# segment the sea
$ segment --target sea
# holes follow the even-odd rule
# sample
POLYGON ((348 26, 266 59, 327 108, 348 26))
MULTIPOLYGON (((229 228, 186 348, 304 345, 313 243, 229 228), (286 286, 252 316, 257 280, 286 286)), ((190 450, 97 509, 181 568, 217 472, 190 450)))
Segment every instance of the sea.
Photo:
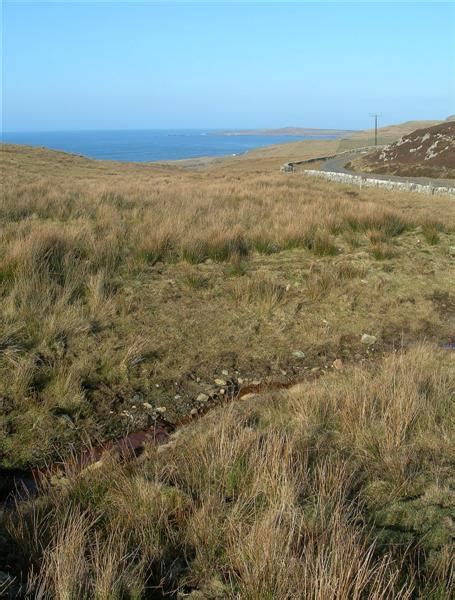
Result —
POLYGON ((75 131, 23 132, 1 132, 1 142, 44 147, 96 159, 141 162, 185 159, 212 156, 240 155, 256 148, 282 143, 291 142, 307 139, 333 139, 337 136, 299 136, 277 135, 228 135, 212 130, 170 130, 121 130, 75 131))

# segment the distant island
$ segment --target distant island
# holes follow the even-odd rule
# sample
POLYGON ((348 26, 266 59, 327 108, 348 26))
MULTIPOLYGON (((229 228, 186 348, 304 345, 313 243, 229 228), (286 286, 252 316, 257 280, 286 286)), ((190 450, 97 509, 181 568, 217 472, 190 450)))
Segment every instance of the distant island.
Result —
POLYGON ((290 126, 280 128, 254 129, 236 130, 223 130, 211 132, 212 135, 239 136, 255 135, 256 136, 260 135, 267 136, 273 135, 292 136, 318 136, 325 135, 342 136, 348 134, 355 133, 356 130, 324 129, 307 128, 291 126, 290 126))

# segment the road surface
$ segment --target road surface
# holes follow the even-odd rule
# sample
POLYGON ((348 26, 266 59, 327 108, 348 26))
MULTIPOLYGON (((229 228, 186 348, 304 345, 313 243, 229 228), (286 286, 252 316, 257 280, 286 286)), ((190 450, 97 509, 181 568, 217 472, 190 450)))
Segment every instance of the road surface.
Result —
MULTIPOLYGON (((408 177, 370 173, 355 171, 345 168, 345 165, 355 158, 357 158, 362 152, 354 151, 351 153, 347 153, 324 160, 320 166, 320 171, 342 173, 351 175, 362 176, 371 179, 377 179, 387 181, 392 181, 408 183, 414 183, 424 185, 430 185, 434 187, 454 187, 454 180, 444 179, 436 179, 425 177, 408 177)), ((366 154, 368 152, 362 151, 366 154)))

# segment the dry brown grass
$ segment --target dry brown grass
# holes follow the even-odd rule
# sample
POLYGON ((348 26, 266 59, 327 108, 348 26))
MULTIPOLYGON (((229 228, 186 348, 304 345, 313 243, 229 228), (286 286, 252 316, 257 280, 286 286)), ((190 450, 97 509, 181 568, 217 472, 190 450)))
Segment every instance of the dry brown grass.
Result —
POLYGON ((102 163, 45 150, 2 148, 3 186, 0 215, 0 461, 5 467, 43 464, 80 447, 151 425, 153 408, 165 406, 168 419, 178 420, 194 409, 200 392, 220 399, 219 378, 227 379, 232 387, 253 381, 304 380, 303 386, 214 413, 188 428, 162 454, 150 448, 142 463, 132 466, 109 464, 55 482, 35 501, 20 506, 9 526, 13 538, 0 534, 0 569, 13 572, 41 598, 148 598, 162 593, 193 592, 195 598, 369 598, 448 597, 452 565, 446 531, 452 505, 448 466, 451 443, 450 365, 434 346, 414 345, 425 339, 435 343, 454 332, 455 322, 451 249, 455 244, 452 199, 348 188, 275 171, 282 155, 236 158, 193 173, 175 166, 102 163), (360 343, 363 332, 378 338, 371 348, 360 343), (343 370, 330 369, 334 359, 342 359, 343 370))
POLYGON ((286 391, 270 394, 221 409, 186 428, 162 453, 151 447, 138 464, 126 468, 111 462, 64 479, 50 487, 40 499, 20 507, 9 528, 29 562, 29 590, 39 590, 39 598, 152 598, 159 590, 174 596, 179 592, 193 593, 193 598, 315 598, 449 598, 454 581, 451 559, 450 513, 453 508, 453 492, 450 488, 450 450, 453 440, 452 375, 449 356, 429 345, 390 355, 375 365, 350 367, 286 391))
POLYGON ((220 165, 195 173, 171 166, 102 163, 44 150, 2 147, 4 182, 0 213, 3 225, 0 235, 0 325, 1 419, 0 460, 7 464, 33 463, 49 459, 55 446, 105 438, 147 424, 147 415, 129 408, 147 402, 154 406, 165 406, 173 419, 191 411, 196 395, 210 387, 219 370, 228 368, 231 377, 250 379, 299 375, 304 368, 327 365, 340 355, 351 359, 365 350, 358 341, 363 330, 379 334, 384 349, 419 338, 450 334, 452 312, 430 299, 434 293, 451 295, 448 273, 450 266, 449 245, 453 243, 453 203, 449 200, 370 190, 353 193, 345 187, 269 171, 268 162, 258 162, 252 173, 250 157, 220 165), (309 361, 297 364, 291 357, 293 350, 304 346, 309 361), (421 238, 435 246, 433 256, 421 238))

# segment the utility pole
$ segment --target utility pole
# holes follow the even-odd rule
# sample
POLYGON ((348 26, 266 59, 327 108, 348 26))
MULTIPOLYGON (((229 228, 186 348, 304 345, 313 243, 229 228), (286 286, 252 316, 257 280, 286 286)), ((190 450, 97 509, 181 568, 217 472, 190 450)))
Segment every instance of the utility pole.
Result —
POLYGON ((378 117, 383 116, 380 114, 376 114, 374 113, 369 115, 375 119, 375 146, 377 146, 377 129, 378 117))

